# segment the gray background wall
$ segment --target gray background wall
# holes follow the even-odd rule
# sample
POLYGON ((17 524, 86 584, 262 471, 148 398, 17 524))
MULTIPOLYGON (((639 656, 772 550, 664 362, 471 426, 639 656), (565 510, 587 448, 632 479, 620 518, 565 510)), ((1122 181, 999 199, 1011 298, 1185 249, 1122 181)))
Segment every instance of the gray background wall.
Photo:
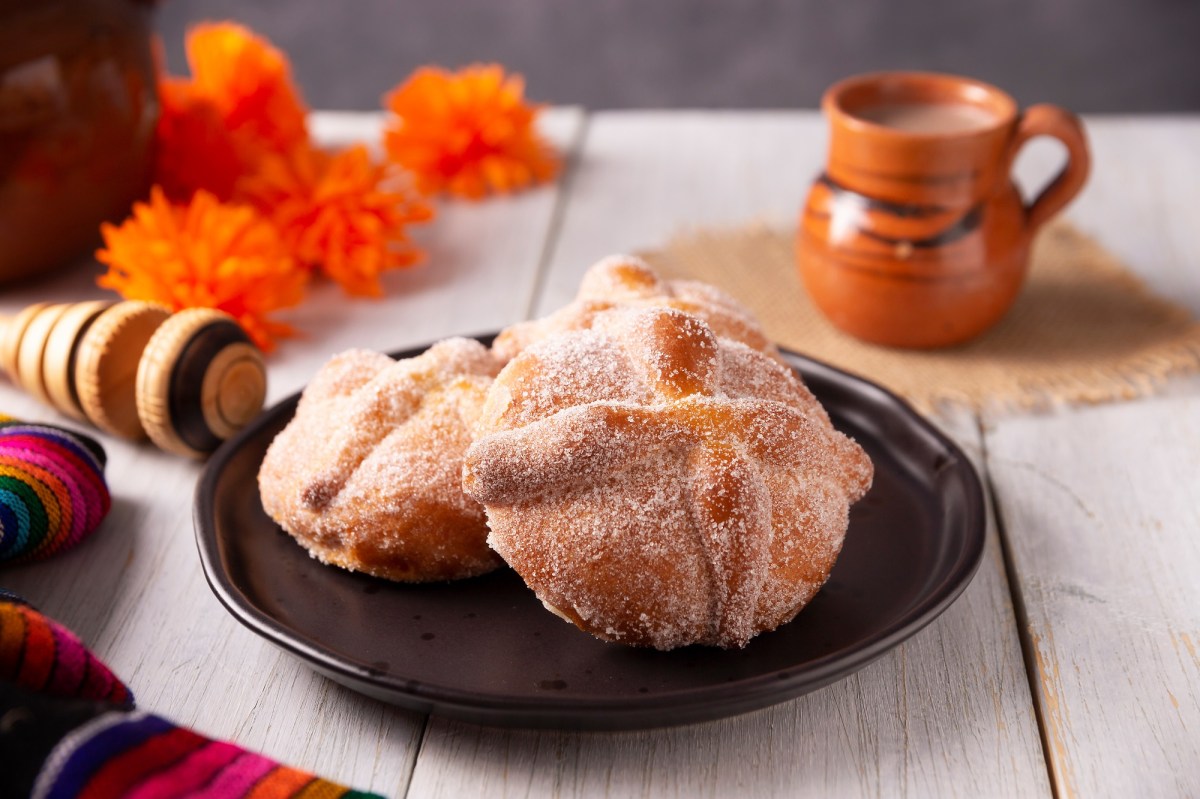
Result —
POLYGON ((428 62, 454 68, 474 61, 497 61, 527 77, 528 95, 537 100, 602 108, 645 107, 698 107, 787 108, 816 106, 823 88, 840 77, 863 71, 904 68, 946 71, 975 76, 1006 88, 1022 103, 1052 101, 1082 112, 1200 111, 1200 0, 741 0, 270 0, 170 0, 160 5, 159 23, 173 72, 185 72, 181 39, 188 24, 207 19, 236 19, 265 34, 288 53, 307 99, 314 108, 370 109, 379 107, 379 97, 417 66, 428 62))

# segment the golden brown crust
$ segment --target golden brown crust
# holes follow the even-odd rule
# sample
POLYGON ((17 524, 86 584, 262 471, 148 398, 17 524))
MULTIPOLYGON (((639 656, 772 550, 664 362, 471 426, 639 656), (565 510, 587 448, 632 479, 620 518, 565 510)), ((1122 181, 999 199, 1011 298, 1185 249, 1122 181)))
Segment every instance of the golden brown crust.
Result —
POLYGON ((259 474, 260 491, 266 512, 321 561, 393 580, 418 582, 456 579, 486 573, 501 563, 486 543, 487 529, 482 507, 461 492, 461 464, 486 392, 500 367, 485 347, 469 339, 448 339, 419 356, 399 362, 376 352, 352 350, 336 356, 320 370, 303 394, 293 420, 269 447, 259 474))
POLYGON ((592 327, 547 338, 526 349, 505 367, 490 390, 464 466, 463 489, 487 507, 492 545, 550 608, 600 638, 665 649, 696 643, 743 647, 753 636, 791 619, 825 581, 842 544, 850 505, 868 490, 874 469, 862 449, 832 427, 823 409, 790 370, 744 345, 717 337, 706 323, 676 309, 614 310, 596 319, 592 327))
POLYGON ((598 261, 584 275, 579 292, 573 302, 544 318, 518 323, 500 332, 493 345, 493 351, 505 363, 533 344, 549 336, 592 327, 600 315, 617 308, 666 307, 692 314, 704 320, 718 337, 729 338, 776 358, 778 353, 751 312, 729 295, 713 286, 697 281, 661 279, 642 259, 629 255, 613 255, 598 261))

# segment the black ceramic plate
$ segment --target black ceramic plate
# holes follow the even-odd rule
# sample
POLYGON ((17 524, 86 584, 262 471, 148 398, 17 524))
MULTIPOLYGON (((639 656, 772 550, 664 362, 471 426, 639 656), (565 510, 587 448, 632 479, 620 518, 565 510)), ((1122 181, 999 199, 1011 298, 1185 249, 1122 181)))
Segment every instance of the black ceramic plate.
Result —
POLYGON ((492 725, 614 729, 665 726, 723 717, 764 707, 822 687, 863 667, 928 624, 962 592, 979 564, 985 539, 981 484, 963 453, 897 398, 873 384, 801 356, 785 353, 842 431, 854 437, 871 456, 877 469, 873 489, 853 508, 844 549, 825 587, 795 620, 733 652, 695 646, 663 653, 598 641, 549 613, 514 573, 506 569, 481 578, 434 586, 395 584, 320 564, 277 527, 262 510, 255 477, 267 446, 292 417, 298 396, 279 403, 213 454, 197 490, 195 520, 202 565, 216 596, 240 622, 331 678, 365 694, 409 708, 492 725))

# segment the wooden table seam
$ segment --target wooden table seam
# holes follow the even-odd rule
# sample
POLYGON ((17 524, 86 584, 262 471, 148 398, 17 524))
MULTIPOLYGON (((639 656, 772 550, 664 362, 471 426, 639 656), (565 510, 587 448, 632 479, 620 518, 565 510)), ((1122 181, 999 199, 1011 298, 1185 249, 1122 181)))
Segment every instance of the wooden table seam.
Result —
POLYGON ((981 451, 979 460, 980 476, 987 497, 988 511, 995 525, 1000 545, 1005 581, 1013 611, 1013 617, 1029 689, 1030 705, 1037 726, 1051 794, 1054 799, 1067 799, 1061 795, 1055 765, 1054 749, 1051 740, 1052 732, 1047 723, 1042 693, 1044 688, 1040 683, 1033 644, 1030 635, 1030 623, 1007 529, 991 475, 986 426, 982 414, 975 413, 981 451))
POLYGON ((567 208, 572 198, 576 175, 580 165, 593 114, 585 109, 581 113, 581 118, 576 132, 571 141, 569 150, 561 157, 561 170, 558 179, 557 195, 526 306, 523 313, 523 319, 532 319, 545 287, 545 283, 567 212, 567 208))

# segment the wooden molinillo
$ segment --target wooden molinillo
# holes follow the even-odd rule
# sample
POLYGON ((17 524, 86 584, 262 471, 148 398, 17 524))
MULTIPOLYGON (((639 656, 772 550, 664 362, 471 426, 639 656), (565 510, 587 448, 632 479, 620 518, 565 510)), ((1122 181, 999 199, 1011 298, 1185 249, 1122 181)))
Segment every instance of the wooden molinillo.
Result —
POLYGON ((173 314, 160 305, 137 301, 113 303, 96 301, 73 304, 37 304, 0 321, 0 367, 18 386, 67 415, 88 421, 108 433, 135 440, 147 437, 164 450, 195 457, 203 457, 245 425, 261 410, 267 389, 262 355, 231 316, 215 309, 193 308, 173 314))

